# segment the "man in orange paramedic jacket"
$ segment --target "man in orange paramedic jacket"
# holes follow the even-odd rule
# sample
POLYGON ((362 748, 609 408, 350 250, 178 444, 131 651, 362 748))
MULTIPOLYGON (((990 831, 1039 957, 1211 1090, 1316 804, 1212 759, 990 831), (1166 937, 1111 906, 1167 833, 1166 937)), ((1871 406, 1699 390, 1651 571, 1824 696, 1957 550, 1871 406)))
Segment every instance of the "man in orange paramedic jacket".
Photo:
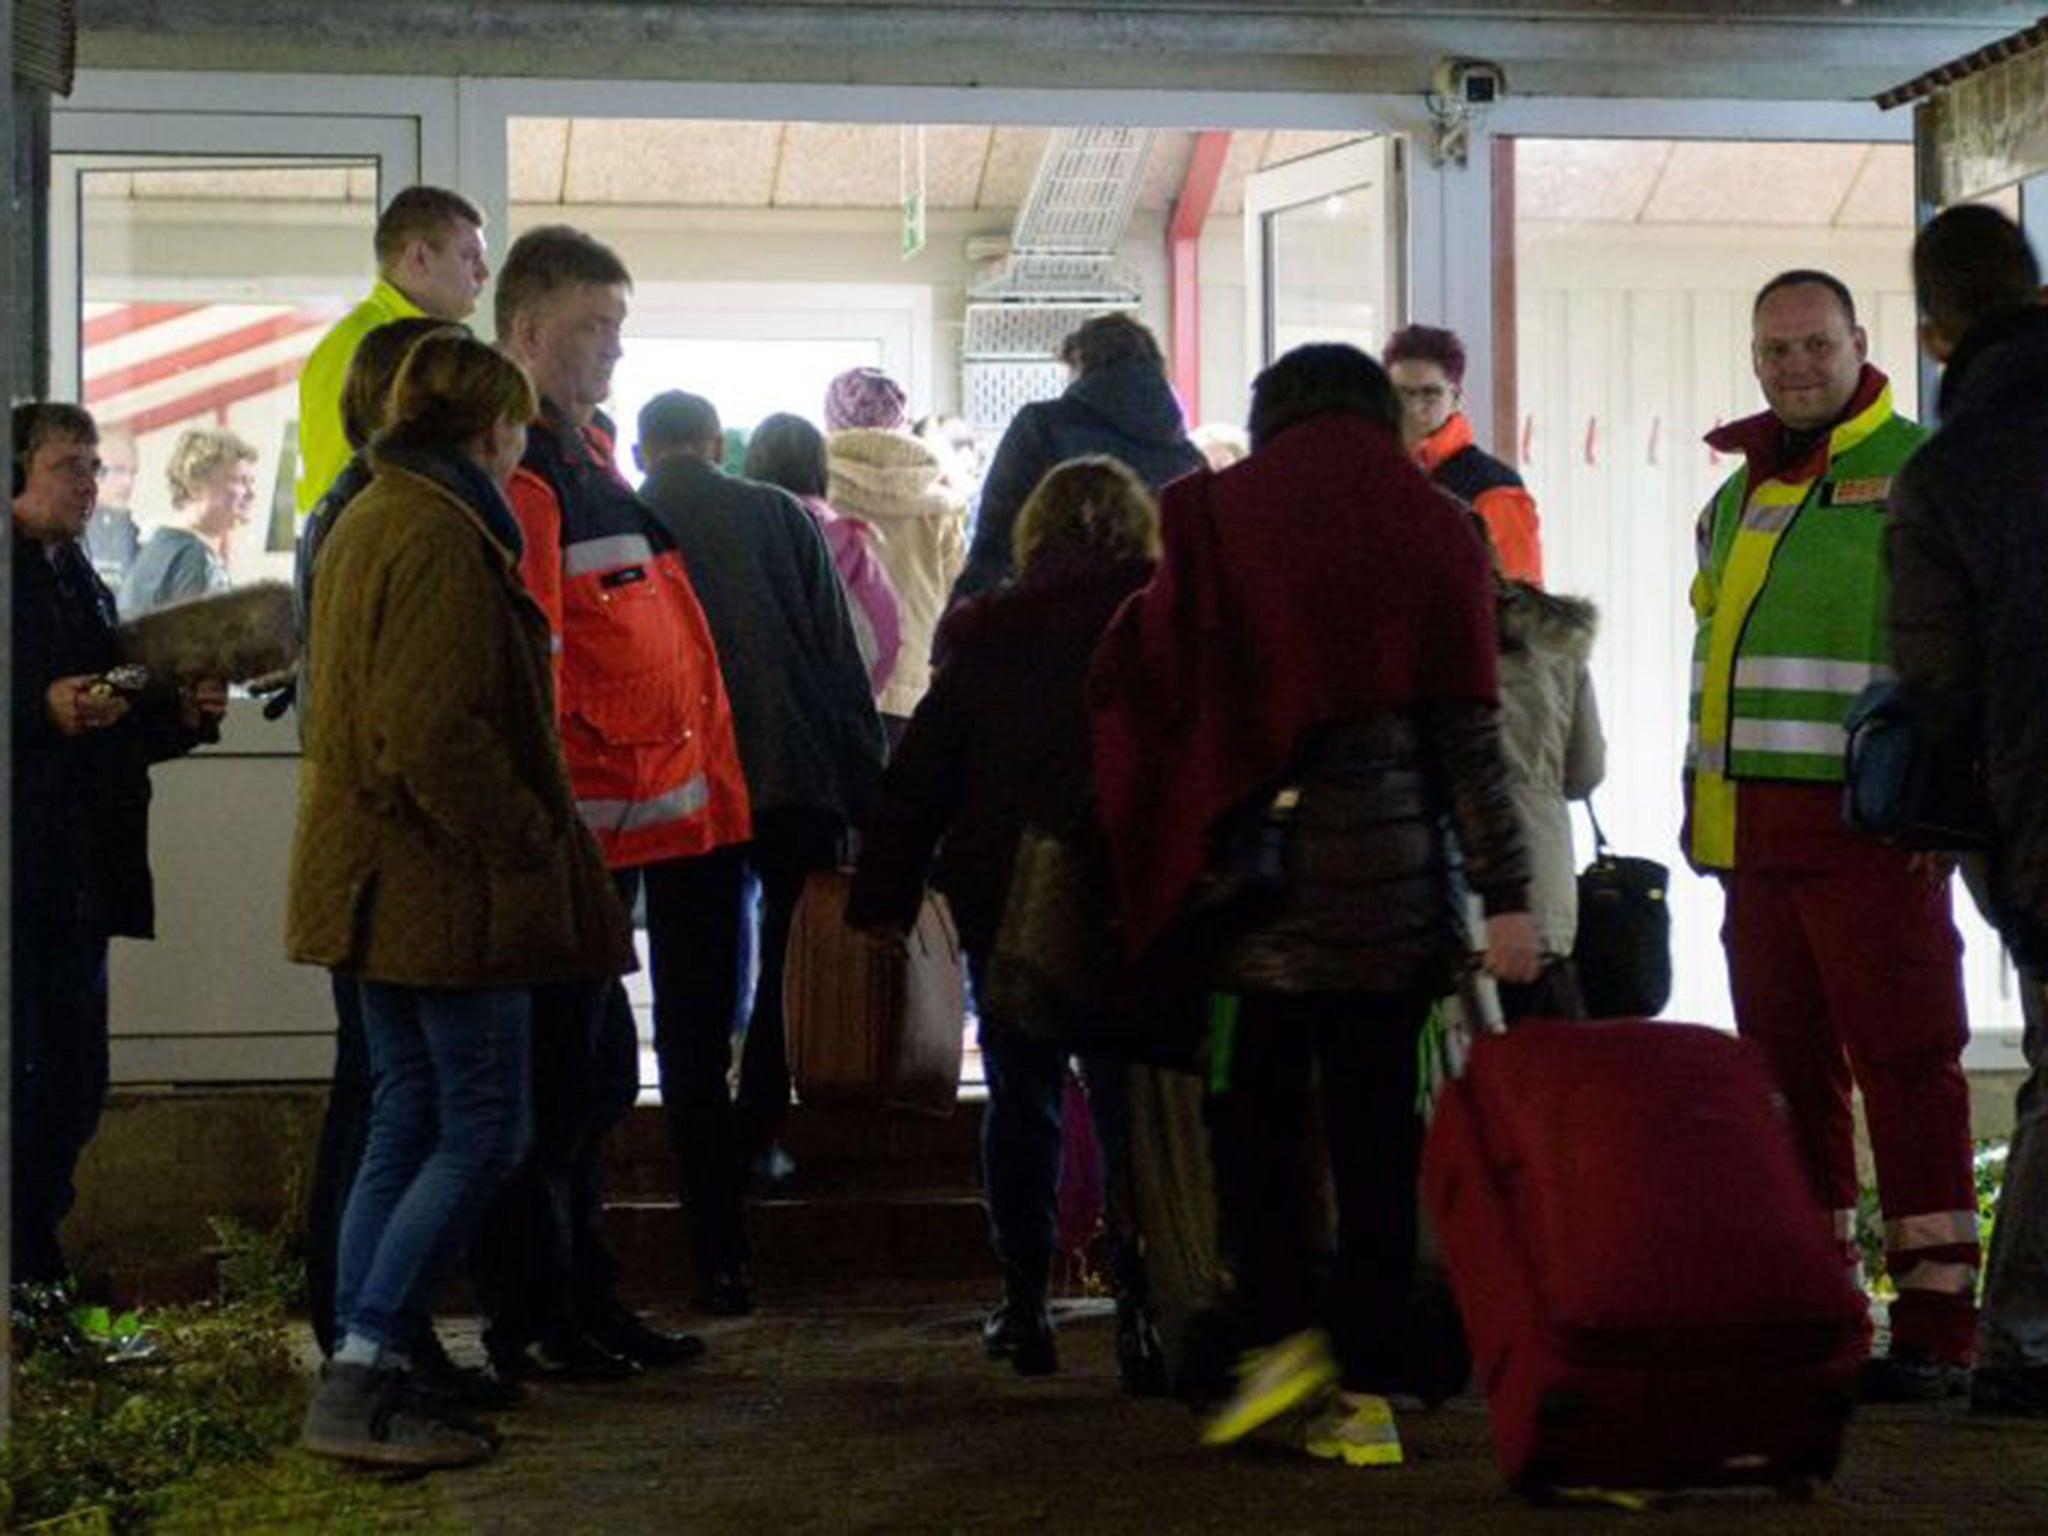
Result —
MULTIPOLYGON (((711 634, 674 544, 615 469, 611 425, 600 413, 619 354, 630 276, 614 252, 579 230, 550 225, 526 232, 506 254, 495 301, 499 343, 531 373, 543 405, 509 495, 524 538, 522 576, 548 618, 555 644, 558 719, 574 794, 630 905, 644 886, 658 1056, 669 1129, 684 1169, 693 1254, 702 1276, 744 1289, 746 1257, 740 1210, 740 1171, 725 1080, 740 979, 741 851, 750 833, 749 805, 711 634)), ((668 1364, 697 1352, 696 1340, 656 1333, 616 1303, 613 1266, 598 1236, 601 1139, 637 1094, 637 1049, 620 986, 561 1001, 556 1042, 543 1041, 543 1007, 536 1007, 537 1107, 554 1096, 562 1114, 557 1136, 536 1108, 535 1157, 552 1154, 555 1193, 534 1206, 572 1253, 571 1311, 593 1343, 631 1363, 668 1364)), ((551 1354, 545 1305, 538 1327, 498 1326, 508 1347, 530 1334, 551 1354)))

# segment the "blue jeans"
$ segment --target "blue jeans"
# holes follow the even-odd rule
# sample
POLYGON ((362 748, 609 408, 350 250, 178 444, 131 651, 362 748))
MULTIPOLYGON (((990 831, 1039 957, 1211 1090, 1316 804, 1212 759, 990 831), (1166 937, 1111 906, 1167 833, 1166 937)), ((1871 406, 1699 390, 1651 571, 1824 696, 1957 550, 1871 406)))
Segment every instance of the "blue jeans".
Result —
MULTIPOLYGON (((1035 1294, 1047 1288, 1059 1241, 1058 1196, 1065 1134, 1063 1093, 1068 1057, 1062 1048, 1025 1034, 1007 1021, 990 1017, 984 1008, 978 1033, 988 1095, 981 1128, 983 1182, 995 1255, 1013 1280, 1035 1294)), ((1130 1206, 1128 1066, 1116 1060, 1084 1058, 1080 1067, 1103 1158, 1109 1264, 1118 1299, 1142 1300, 1147 1288, 1130 1206)), ((984 995, 985 956, 969 954, 969 968, 978 995, 984 995)))
POLYGON ((427 989, 368 982, 362 988, 364 1022, 374 1085, 368 1144, 343 1215, 336 1300, 337 1337, 353 1334, 399 1352, 411 1348, 428 1324, 429 1287, 451 1255, 460 1250, 494 1189, 523 1156, 530 1139, 529 1066, 531 995, 526 989, 427 989))

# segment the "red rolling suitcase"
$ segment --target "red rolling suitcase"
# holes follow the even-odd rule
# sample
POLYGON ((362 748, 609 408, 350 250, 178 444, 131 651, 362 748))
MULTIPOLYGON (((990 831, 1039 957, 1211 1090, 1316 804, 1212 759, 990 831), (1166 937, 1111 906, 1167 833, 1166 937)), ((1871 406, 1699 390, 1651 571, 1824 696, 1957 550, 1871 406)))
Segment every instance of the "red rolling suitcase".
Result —
POLYGON ((1764 1060, 1744 1042, 1702 1026, 1629 1022, 1527 1024, 1476 1041, 1465 1075, 1444 1085, 1425 1148, 1423 1180, 1490 1411, 1498 1460, 1510 1483, 1529 1495, 1584 1485, 1627 1490, 1760 1482, 1795 1490, 1832 1474, 1867 1338, 1867 1307, 1804 1175, 1764 1060))

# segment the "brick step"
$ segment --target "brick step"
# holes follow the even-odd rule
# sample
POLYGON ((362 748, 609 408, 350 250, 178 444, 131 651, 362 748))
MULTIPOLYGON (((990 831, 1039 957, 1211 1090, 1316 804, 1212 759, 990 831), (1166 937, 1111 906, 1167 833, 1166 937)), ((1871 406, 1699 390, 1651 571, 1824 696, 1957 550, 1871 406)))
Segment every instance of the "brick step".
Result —
MULTIPOLYGON (((774 1288, 836 1280, 889 1277, 970 1280, 993 1272, 981 1199, 970 1187, 944 1190, 818 1193, 750 1202, 746 1223, 758 1282, 774 1288)), ((682 1210, 672 1199, 613 1199, 606 1208, 606 1233, 621 1261, 624 1287, 637 1299, 659 1299, 688 1294, 694 1283, 682 1210)))
MULTIPOLYGON (((780 1140, 797 1164, 799 1185, 788 1193, 794 1198, 828 1194, 970 1188, 975 1184, 982 1102, 966 1101, 947 1118, 826 1111, 796 1106, 780 1140)), ((612 1133, 607 1148, 607 1190, 613 1199, 633 1201, 670 1199, 678 1189, 677 1168, 661 1107, 640 1106, 612 1133)))

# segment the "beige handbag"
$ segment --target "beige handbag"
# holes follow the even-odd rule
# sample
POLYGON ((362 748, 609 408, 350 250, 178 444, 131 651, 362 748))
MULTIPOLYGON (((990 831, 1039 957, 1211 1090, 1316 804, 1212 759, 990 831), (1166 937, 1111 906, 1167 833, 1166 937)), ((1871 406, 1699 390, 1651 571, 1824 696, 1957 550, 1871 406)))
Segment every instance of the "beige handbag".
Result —
POLYGON ((822 870, 810 875, 792 920, 785 969, 784 997, 787 1052, 794 1086, 801 1102, 814 1107, 900 1111, 945 1117, 954 1110, 962 1066, 965 994, 958 937, 943 897, 928 897, 904 946, 878 945, 846 924, 844 916, 853 876, 846 870, 822 870))

